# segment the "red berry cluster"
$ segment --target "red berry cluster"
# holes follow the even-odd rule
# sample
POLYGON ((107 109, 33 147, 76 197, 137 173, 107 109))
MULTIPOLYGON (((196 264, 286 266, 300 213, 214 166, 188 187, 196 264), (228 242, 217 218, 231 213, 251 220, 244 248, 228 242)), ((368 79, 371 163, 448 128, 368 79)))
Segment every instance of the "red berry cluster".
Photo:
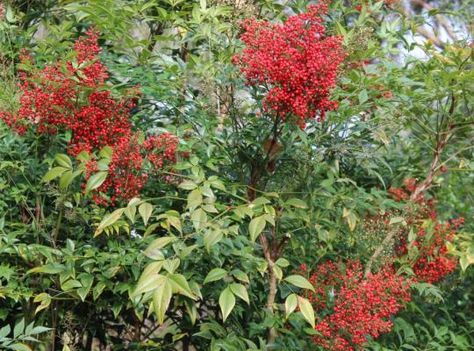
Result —
MULTIPOLYGON (((121 138, 115 146, 108 169, 109 174, 107 178, 97 191, 106 194, 108 193, 113 194, 109 200, 113 203, 118 199, 130 199, 139 195, 140 192, 147 180, 148 176, 143 167, 144 158, 141 152, 141 147, 138 141, 138 136, 136 134, 130 138, 121 138)), ((96 196, 95 199, 99 203, 105 199, 97 196, 96 196)))
MULTIPOLYGON (((111 146, 113 150, 108 169, 108 176, 98 189, 99 195, 94 196, 96 203, 114 203, 118 199, 128 199, 138 196, 148 177, 145 160, 156 170, 176 162, 178 138, 169 133, 149 137, 141 146, 138 136, 132 130, 132 124, 130 120, 130 109, 135 106, 136 93, 130 94, 129 98, 119 99, 113 96, 106 82, 109 76, 106 68, 99 58, 100 48, 98 44, 98 33, 91 29, 73 45, 74 59, 64 62, 59 60, 40 69, 24 70, 20 72, 20 107, 17 113, 0 112, 0 118, 11 128, 21 134, 30 129, 42 134, 55 134, 62 131, 68 131, 72 134, 68 147, 68 153, 75 156, 84 151, 91 154, 107 146, 111 146)), ((93 173, 99 170, 97 161, 92 154, 91 159, 87 164, 85 170, 86 179, 90 178, 93 173)), ((23 67, 33 67, 33 59, 27 52, 23 52, 20 58, 23 67)))
MULTIPOLYGON (((408 224, 416 228, 416 238, 412 245, 417 248, 418 253, 418 257, 413 266, 413 270, 418 281, 433 283, 440 281, 450 273, 454 271, 457 265, 457 261, 455 257, 449 255, 446 244, 452 241, 457 230, 463 223, 465 219, 461 218, 442 223, 438 221, 436 210, 434 210, 435 204, 434 199, 426 200, 422 194, 415 201, 415 206, 411 205, 404 215, 408 224), (428 229, 422 226, 423 222, 428 219, 433 223, 432 229, 428 229)), ((415 179, 410 178, 405 180, 403 188, 391 188, 389 191, 397 201, 405 201, 409 199, 411 194, 416 190, 417 184, 415 179)), ((396 252, 400 256, 408 253, 408 232, 403 230, 398 238, 398 244, 396 252)))
POLYGON ((420 229, 417 234, 417 240, 413 243, 418 249, 419 253, 419 257, 414 265, 413 270, 418 280, 431 283, 435 283, 441 280, 456 269, 457 263, 456 258, 448 254, 446 243, 452 241, 454 237, 456 229, 463 223, 464 219, 459 217, 459 219, 444 223, 436 223, 430 236, 424 229, 420 229))
MULTIPOLYGON (((100 49, 97 43, 98 33, 93 30, 88 30, 87 36, 79 38, 74 45, 75 60, 67 61, 58 61, 41 69, 33 69, 28 72, 22 71, 20 75, 20 107, 16 115, 10 113, 2 114, 1 118, 11 127, 22 134, 29 128, 35 128, 38 133, 47 134, 55 134, 60 131, 70 130, 72 135, 68 151, 71 155, 75 155, 84 150, 90 152, 108 145, 112 145, 122 137, 128 137, 131 133, 131 124, 129 120, 129 111, 134 105, 130 99, 118 99, 113 97, 110 91, 104 84, 108 76, 106 68, 100 61, 98 57, 100 49)), ((20 59, 24 66, 33 66, 33 59, 27 53, 23 53, 20 59)))
POLYGON ((345 56, 342 47, 340 37, 324 35, 326 30, 323 21, 323 17, 328 11, 328 0, 322 0, 316 5, 309 6, 307 12, 289 17, 285 23, 279 24, 250 19, 243 22, 244 34, 240 37, 245 44, 245 48, 241 54, 234 57, 234 63, 239 66, 241 71, 246 77, 248 84, 254 86, 264 86, 267 90, 264 102, 264 108, 273 113, 276 118, 287 119, 295 116, 299 125, 303 127, 306 120, 311 118, 324 119, 326 111, 337 109, 337 102, 329 100, 330 90, 335 87, 338 68, 345 56))
MULTIPOLYGON (((134 135, 130 138, 122 138, 115 147, 109 166, 109 176, 99 188, 99 192, 106 194, 111 193, 110 201, 114 204, 117 199, 129 199, 137 197, 148 179, 149 175, 145 167, 146 163, 151 164, 151 172, 155 172, 162 169, 167 166, 175 164, 177 160, 179 140, 175 135, 166 132, 159 135, 148 137, 141 146, 138 140, 138 135, 134 135)), ((101 203, 106 202, 104 197, 95 196, 96 203, 101 203)), ((168 177, 164 177, 165 182, 168 177)))
POLYGON ((410 298, 410 282, 401 276, 397 275, 391 267, 383 269, 377 273, 364 278, 362 265, 357 261, 350 261, 344 264, 327 261, 317 267, 315 272, 308 278, 316 289, 315 293, 310 292, 307 297, 312 303, 318 315, 325 315, 317 324, 315 328, 320 334, 314 337, 314 342, 328 350, 343 351, 360 350, 367 341, 369 337, 376 338, 381 334, 390 331, 393 325, 391 317, 397 313, 410 298))
POLYGON ((143 146, 148 153, 148 159, 155 168, 156 169, 161 169, 167 163, 173 164, 176 163, 177 149, 178 148, 179 140, 176 136, 170 133, 164 133, 157 136, 151 136, 145 141, 143 146))

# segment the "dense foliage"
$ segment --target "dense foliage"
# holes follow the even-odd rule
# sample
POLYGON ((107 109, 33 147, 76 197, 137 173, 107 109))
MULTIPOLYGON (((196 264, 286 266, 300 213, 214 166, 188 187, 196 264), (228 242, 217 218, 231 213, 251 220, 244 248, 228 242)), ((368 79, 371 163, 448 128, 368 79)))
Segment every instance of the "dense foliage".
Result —
POLYGON ((474 160, 473 75, 470 1, 222 0, 8 0, 0 3, 0 349, 12 350, 392 350, 472 350, 474 343, 474 236, 474 160))

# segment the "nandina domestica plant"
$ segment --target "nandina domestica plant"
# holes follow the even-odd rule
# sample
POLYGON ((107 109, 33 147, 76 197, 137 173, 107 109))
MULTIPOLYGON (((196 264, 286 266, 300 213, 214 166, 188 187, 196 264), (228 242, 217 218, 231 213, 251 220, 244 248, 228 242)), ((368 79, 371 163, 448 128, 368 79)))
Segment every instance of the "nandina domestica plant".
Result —
POLYGON ((230 0, 172 1, 5 1, 0 6, 0 303, 0 350, 236 350, 445 350, 471 351, 474 341, 471 328, 473 248, 472 153, 473 149, 472 48, 467 36, 469 7, 458 1, 301 0, 297 1, 230 0))
POLYGON ((59 133, 70 132, 71 136, 68 146, 68 153, 73 156, 86 153, 88 160, 86 166, 86 181, 95 172, 100 170, 94 154, 106 147, 114 147, 108 166, 108 177, 96 187, 99 194, 94 194, 94 200, 105 205, 109 202, 113 204, 118 200, 129 200, 140 195, 140 191, 145 184, 148 177, 145 162, 149 162, 152 168, 159 170, 177 161, 177 148, 179 141, 177 137, 167 132, 140 141, 140 136, 134 132, 131 120, 131 110, 136 104, 138 91, 131 90, 127 93, 132 94, 123 98, 115 98, 106 83, 109 76, 107 69, 100 59, 99 54, 101 50, 98 45, 99 33, 92 28, 75 42, 73 49, 73 59, 65 61, 59 60, 40 69, 36 68, 32 56, 23 51, 21 58, 22 70, 20 72, 20 107, 17 112, 1 112, 0 117, 8 126, 21 135, 30 129, 39 134, 55 135, 59 133))

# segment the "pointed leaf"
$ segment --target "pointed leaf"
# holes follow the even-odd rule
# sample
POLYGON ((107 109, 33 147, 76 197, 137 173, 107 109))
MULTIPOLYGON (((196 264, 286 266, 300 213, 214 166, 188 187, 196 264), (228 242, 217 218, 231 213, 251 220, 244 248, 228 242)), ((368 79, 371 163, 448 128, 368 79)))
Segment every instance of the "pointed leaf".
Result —
POLYGON ((190 210, 193 210, 200 205, 201 205, 203 199, 202 198, 202 194, 200 189, 196 189, 189 193, 187 200, 187 205, 190 210))
POLYGON ((139 206, 138 210, 144 222, 145 226, 147 225, 148 221, 151 216, 153 210, 153 206, 150 204, 146 202, 144 202, 139 206))
POLYGON ((236 283, 232 283, 230 286, 232 292, 237 296, 249 304, 250 304, 249 296, 246 287, 242 284, 236 283))
POLYGON ((221 309, 224 323, 225 321, 233 309, 235 305, 236 300, 234 295, 231 290, 230 287, 228 287, 222 291, 219 298, 219 305, 221 309))
POLYGON ((204 280, 203 284, 206 284, 210 282, 217 281, 223 278, 227 275, 227 271, 221 268, 214 268, 209 272, 204 280))
POLYGON ((302 200, 296 198, 292 198, 287 201, 286 202, 287 205, 297 208, 305 209, 308 208, 307 204, 302 200))
POLYGON ((43 176, 42 181, 45 182, 49 182, 54 179, 60 176, 69 169, 66 168, 64 167, 54 167, 51 169, 43 176))
POLYGON ((61 166, 70 169, 72 169, 72 163, 70 159, 67 155, 63 154, 57 154, 55 157, 56 162, 61 166))
POLYGON ((120 219, 124 211, 125 210, 121 208, 116 210, 110 214, 106 215, 100 223, 98 227, 95 232, 94 236, 101 234, 104 229, 110 226, 120 219))
POLYGON ((183 275, 179 274, 172 274, 168 276, 171 280, 171 283, 173 287, 173 291, 174 291, 179 294, 186 296, 192 299, 196 300, 196 296, 194 296, 193 292, 192 292, 186 279, 183 275))
POLYGON ((315 317, 313 308, 310 302, 305 298, 304 297, 298 296, 298 305, 301 312, 303 316, 314 329, 315 326, 315 317))
POLYGON ((168 308, 171 300, 172 294, 172 286, 167 277, 162 276, 158 286, 155 290, 153 294, 153 305, 155 313, 157 316, 158 324, 163 324, 166 311, 168 308))
POLYGON ((297 300, 297 295, 293 293, 288 296, 285 301, 285 308, 286 318, 288 318, 291 313, 296 309, 298 301, 297 300))
POLYGON ((291 275, 287 277, 284 280, 295 286, 300 287, 298 288, 308 289, 314 292, 315 291, 313 286, 307 279, 302 276, 298 275, 291 275))
POLYGON ((266 222, 264 214, 263 216, 256 217, 252 219, 249 225, 249 231, 250 237, 252 241, 255 241, 259 235, 263 230, 264 230, 266 222))
POLYGON ((104 171, 100 171, 91 176, 87 182, 86 187, 86 192, 89 192, 101 186, 107 177, 108 173, 109 172, 104 171))

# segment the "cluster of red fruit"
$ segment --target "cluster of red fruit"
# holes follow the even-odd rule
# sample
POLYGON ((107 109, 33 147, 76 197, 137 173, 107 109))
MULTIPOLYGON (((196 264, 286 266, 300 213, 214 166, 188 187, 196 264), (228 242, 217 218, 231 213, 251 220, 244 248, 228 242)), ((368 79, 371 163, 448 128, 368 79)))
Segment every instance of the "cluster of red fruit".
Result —
POLYGON ((380 334, 390 331, 393 325, 391 319, 410 299, 410 281, 396 273, 392 267, 385 268, 374 274, 364 277, 363 268, 359 261, 350 261, 345 263, 328 261, 318 266, 309 279, 317 291, 308 293, 308 298, 312 303, 318 315, 324 316, 314 328, 319 332, 313 339, 316 344, 333 351, 350 351, 358 349, 366 342, 368 337, 377 338, 380 334))
MULTIPOLYGON (((464 222, 463 218, 456 219, 443 223, 438 220, 434 199, 427 200, 422 194, 412 201, 409 209, 404 216, 409 226, 414 227, 416 231, 416 239, 410 244, 417 249, 417 258, 413 265, 416 280, 424 282, 435 283, 441 280, 456 269, 457 262, 456 258, 449 255, 446 244, 454 239, 455 232, 464 222), (433 226, 426 227, 422 225, 427 219, 431 222, 433 226)), ((403 188, 393 188, 389 189, 390 194, 399 202, 409 200, 410 196, 416 189, 417 185, 416 180, 412 178, 408 178, 404 182, 403 188)), ((409 248, 408 237, 408 231, 402 231, 400 237, 397 238, 398 242, 396 253, 400 256, 406 254, 409 248)))
POLYGON ((307 12, 289 17, 285 23, 278 24, 252 19, 243 22, 244 33, 241 38, 245 45, 243 52, 234 57, 234 62, 245 76, 249 85, 266 87, 267 91, 263 102, 265 110, 271 112, 275 118, 285 120, 289 118, 295 118, 299 126, 304 127, 306 120, 311 118, 324 119, 326 111, 337 109, 337 102, 329 100, 329 95, 336 82, 338 68, 345 56, 341 43, 341 38, 334 36, 326 36, 323 17, 328 13, 328 0, 322 0, 316 5, 309 6, 307 12))
MULTIPOLYGON (((364 277, 363 268, 359 261, 337 262, 328 261, 316 267, 309 279, 316 290, 306 295, 321 318, 315 328, 318 333, 314 338, 314 343, 332 351, 342 351, 361 350, 369 337, 374 338, 391 330, 392 326, 391 318, 410 300, 410 288, 414 282, 436 283, 455 270, 457 263, 456 258, 449 255, 446 244, 452 240, 456 231, 464 222, 463 218, 457 219, 442 223, 437 219, 434 200, 428 200, 422 195, 410 200, 410 196, 417 188, 416 179, 406 179, 402 188, 392 188, 389 192, 398 202, 406 202, 407 208, 396 216, 403 215, 408 228, 397 228, 392 260, 385 261, 377 273, 370 273, 364 277), (394 258, 406 255, 411 248, 417 251, 416 259, 412 264, 414 276, 409 278, 396 274, 393 264, 394 258), (409 228, 416 228, 416 238, 409 243, 409 228), (428 221, 432 223, 429 229, 422 224, 428 221)), ((371 225, 386 233, 394 228, 389 221, 390 215, 372 217, 371 225)), ((301 270, 307 273, 307 266, 301 265, 301 270)))
MULTIPOLYGON (((25 133, 30 128, 39 133, 52 135, 62 131, 70 131, 71 137, 68 147, 68 154, 75 156, 84 151, 92 153, 110 145, 114 150, 110 161, 107 178, 99 188, 99 193, 110 195, 111 202, 120 199, 129 199, 138 195, 148 177, 144 168, 146 160, 157 170, 176 162, 177 147, 179 142, 176 136, 167 133, 147 138, 141 146, 138 137, 133 131, 130 116, 130 109, 135 106, 137 91, 130 91, 127 98, 115 98, 106 83, 109 76, 105 66, 99 59, 100 48, 98 44, 98 33, 90 29, 84 37, 79 38, 74 45, 74 59, 67 61, 58 61, 41 69, 33 69, 34 61, 27 53, 23 53, 21 59, 22 66, 32 68, 20 71, 20 107, 17 113, 0 112, 0 118, 11 128, 21 134, 25 133)), ((90 177, 98 168, 93 156, 86 169, 86 178, 90 177)), ((106 197, 95 196, 96 202, 107 203, 106 197)))

